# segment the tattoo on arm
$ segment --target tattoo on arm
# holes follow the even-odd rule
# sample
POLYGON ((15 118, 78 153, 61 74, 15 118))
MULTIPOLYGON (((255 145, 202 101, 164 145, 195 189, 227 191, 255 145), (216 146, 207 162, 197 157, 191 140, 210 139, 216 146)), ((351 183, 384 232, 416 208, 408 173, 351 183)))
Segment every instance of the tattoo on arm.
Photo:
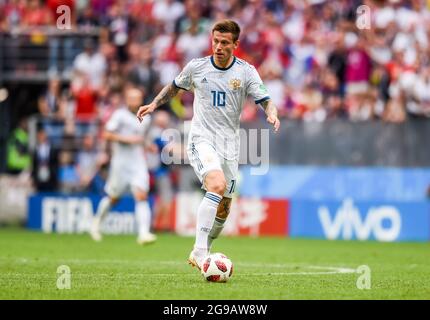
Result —
POLYGON ((277 116, 277 109, 276 107, 273 103, 271 99, 270 99, 261 103, 262 106, 267 116, 272 115, 277 116))
POLYGON ((179 89, 171 83, 171 84, 166 85, 155 98, 153 102, 155 103, 157 107, 166 103, 178 93, 179 89))

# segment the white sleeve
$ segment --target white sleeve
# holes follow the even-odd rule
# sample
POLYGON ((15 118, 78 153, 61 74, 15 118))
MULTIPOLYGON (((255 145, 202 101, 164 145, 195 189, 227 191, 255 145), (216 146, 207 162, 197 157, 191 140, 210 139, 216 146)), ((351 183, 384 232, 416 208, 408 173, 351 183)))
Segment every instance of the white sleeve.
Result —
POLYGON ((248 80, 246 88, 247 92, 248 95, 252 96, 252 97, 257 105, 265 101, 270 99, 270 97, 266 88, 257 71, 254 66, 250 65, 248 71, 248 76, 247 78, 248 80))
POLYGON ((140 125, 142 126, 142 130, 145 136, 146 135, 148 134, 151 122, 151 117, 150 115, 146 115, 143 119, 141 124, 140 125))
POLYGON ((192 85, 192 79, 194 67, 193 59, 188 63, 177 77, 173 80, 173 84, 178 88, 185 90, 190 90, 192 85))
POLYGON ((121 119, 120 114, 119 112, 114 112, 105 125, 105 129, 108 131, 110 131, 114 132, 118 130, 120 126, 121 119))

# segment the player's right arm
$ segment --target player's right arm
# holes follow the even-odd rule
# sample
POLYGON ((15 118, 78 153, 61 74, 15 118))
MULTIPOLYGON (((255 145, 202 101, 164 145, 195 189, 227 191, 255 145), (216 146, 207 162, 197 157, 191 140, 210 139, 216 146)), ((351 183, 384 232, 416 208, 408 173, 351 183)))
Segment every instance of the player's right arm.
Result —
POLYGON ((280 122, 278 116, 277 108, 268 94, 267 90, 257 71, 254 66, 250 65, 249 64, 247 80, 248 78, 247 89, 247 93, 251 95, 254 99, 255 103, 261 105, 265 112, 267 117, 267 122, 273 125, 275 133, 279 130, 280 122))
POLYGON ((109 141, 116 142, 117 142, 125 144, 143 144, 144 140, 142 136, 138 135, 125 135, 119 134, 115 132, 107 130, 106 129, 103 133, 104 140, 105 139, 109 141))
POLYGON ((141 122, 144 116, 151 113, 157 108, 161 105, 165 104, 167 102, 177 94, 180 89, 180 88, 174 85, 174 83, 169 83, 171 84, 166 85, 154 99, 150 104, 146 105, 140 107, 137 113, 137 116, 140 122, 141 122))
POLYGON ((145 105, 140 107, 136 115, 140 122, 142 122, 144 116, 153 112, 155 109, 169 101, 172 98, 178 93, 180 89, 186 90, 190 90, 192 85, 192 77, 194 66, 194 60, 191 60, 184 68, 180 74, 175 78, 173 82, 165 86, 149 105, 145 105))

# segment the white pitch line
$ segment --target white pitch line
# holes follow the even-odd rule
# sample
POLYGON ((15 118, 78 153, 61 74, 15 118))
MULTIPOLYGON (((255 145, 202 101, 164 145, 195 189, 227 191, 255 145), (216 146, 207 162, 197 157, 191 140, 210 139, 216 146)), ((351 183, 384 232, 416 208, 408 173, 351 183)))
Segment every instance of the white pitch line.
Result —
POLYGON ((314 269, 331 269, 339 273, 355 273, 357 272, 356 269, 346 268, 342 267, 338 267, 320 266, 309 266, 309 268, 314 269))
MULTIPOLYGON (((193 277, 197 274, 195 273, 186 274, 182 273, 142 273, 122 275, 117 274, 115 275, 94 273, 86 274, 78 273, 74 273, 73 277, 77 278, 84 277, 92 277, 90 278, 98 277, 121 278, 128 278, 151 277, 166 277, 189 276, 193 277)), ((269 273, 271 272, 263 273, 247 273, 235 274, 235 277, 262 276, 283 276, 306 275, 320 275, 341 274, 345 274, 346 272, 327 271, 329 272, 279 272, 269 273)), ((49 281, 52 277, 51 275, 43 274, 31 273, 33 274, 3 274, 0 278, 10 278, 7 280, 17 280, 22 281, 22 278, 36 278, 34 279, 47 278, 49 281), (12 279, 15 277, 20 279, 12 279)), ((347 272, 350 273, 355 273, 355 269, 353 272, 347 272)))
MULTIPOLYGON (((286 268, 290 267, 305 269, 327 270, 325 271, 308 271, 286 272, 268 272, 235 274, 237 276, 276 276, 311 275, 320 275, 341 274, 356 273, 355 269, 342 267, 326 266, 319 266, 300 264, 289 263, 281 264, 272 264, 253 262, 248 263, 239 263, 236 265, 243 267, 254 267, 277 268, 286 268)), ((44 262, 66 263, 89 264, 113 264, 144 265, 148 264, 175 265, 181 265, 185 266, 185 262, 175 261, 153 261, 145 260, 139 261, 131 260, 119 260, 107 259, 103 260, 93 259, 54 259, 44 258, 32 259, 20 257, 15 259, 17 261, 21 263, 44 262)), ((147 273, 140 273, 138 274, 118 275, 96 274, 100 276, 121 277, 139 277, 152 276, 169 277, 187 274, 175 273, 159 273, 155 274, 147 273)), ((75 275, 81 276, 90 275, 94 276, 94 274, 87 274, 79 273, 75 275)), ((6 260, 10 261, 14 259, 8 259, 4 257, 0 257, 0 260, 6 260)), ((19 274, 8 274, 12 277, 19 274)), ((189 274, 193 276, 195 274, 189 274)))
MULTIPOLYGON (((0 260, 15 261, 19 263, 36 263, 41 262, 64 263, 91 264, 117 264, 140 265, 152 264, 165 265, 184 265, 185 262, 171 260, 167 261, 149 260, 143 260, 139 261, 135 260, 106 259, 63 259, 37 258, 30 258, 20 257, 11 259, 4 257, 0 257, 0 260)), ((248 267, 285 268, 288 267, 297 268, 330 269, 332 269, 338 273, 348 273, 355 272, 355 269, 351 269, 339 267, 323 266, 310 266, 303 263, 275 263, 253 262, 239 262, 234 264, 237 266, 248 267)))

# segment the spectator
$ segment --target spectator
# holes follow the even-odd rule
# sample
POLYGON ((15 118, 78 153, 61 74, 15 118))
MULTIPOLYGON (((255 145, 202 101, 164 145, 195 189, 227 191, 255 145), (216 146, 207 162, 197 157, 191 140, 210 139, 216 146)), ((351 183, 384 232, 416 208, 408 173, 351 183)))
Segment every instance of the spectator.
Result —
POLYGON ((413 89, 413 97, 407 104, 408 112, 416 116, 423 116, 430 117, 430 66, 421 69, 414 84, 413 89))
POLYGON ((55 119, 60 120, 64 120, 65 114, 65 107, 62 101, 61 92, 61 83, 59 78, 55 77, 49 80, 48 85, 47 91, 41 96, 40 96, 38 101, 39 113, 45 118, 55 119))
POLYGON ((7 157, 6 168, 8 173, 13 174, 18 174, 26 170, 30 169, 31 163, 31 156, 28 145, 29 139, 27 129, 28 131, 28 127, 27 118, 21 119, 17 128, 13 130, 7 142, 7 157))
POLYGON ((400 98, 396 98, 398 99, 393 99, 389 101, 383 115, 383 120, 387 122, 396 123, 403 123, 406 119, 406 113, 403 105, 400 98))
MULTIPOLYGON (((261 77, 262 77, 274 103, 277 106, 284 106, 286 98, 285 93, 285 88, 284 84, 282 80, 282 66, 275 61, 271 61, 274 62, 266 64, 261 67, 261 77)), ((266 62, 270 62, 268 59, 266 62)))
POLYGON ((8 30, 16 30, 20 25, 24 16, 25 12, 25 4, 20 0, 12 0, 0 7, 0 29, 7 31, 8 30))
POLYGON ((100 26, 100 22, 96 15, 95 14, 93 9, 91 5, 87 3, 87 5, 79 15, 78 14, 77 21, 77 26, 78 26, 80 30, 84 31, 86 30, 90 30, 96 27, 100 26))
POLYGON ((334 41, 334 50, 329 54, 328 59, 328 67, 333 71, 337 78, 339 85, 339 94, 343 97, 344 91, 345 76, 346 60, 346 53, 344 45, 344 39, 343 35, 337 35, 334 41))
POLYGON ((108 71, 106 79, 104 86, 107 86, 111 92, 117 92, 122 91, 125 85, 125 80, 124 71, 121 67, 120 63, 116 60, 113 60, 109 65, 108 71))
POLYGON ((36 148, 33 154, 33 165, 32 174, 33 182, 35 186, 37 191, 56 191, 58 187, 58 152, 51 144, 46 133, 43 128, 39 128, 37 134, 37 143, 36 148))
POLYGON ((59 154, 59 189, 61 192, 68 193, 75 192, 79 191, 79 177, 76 171, 76 168, 73 159, 73 152, 65 150, 62 150, 59 154))
POLYGON ((153 65, 153 61, 151 49, 148 45, 144 45, 140 46, 135 45, 134 47, 136 51, 136 60, 134 61, 130 71, 127 76, 128 80, 134 85, 144 92, 144 103, 151 101, 155 97, 155 93, 159 91, 160 87, 158 84, 159 82, 159 76, 158 72, 154 69, 153 65))
POLYGON ((53 17, 50 12, 48 7, 39 0, 28 0, 27 6, 23 16, 22 22, 23 26, 29 27, 32 26, 41 26, 48 25, 53 23, 53 17))
POLYGON ((177 46, 178 52, 183 56, 183 60, 186 64, 193 59, 198 58, 204 55, 204 53, 208 50, 209 44, 207 40, 207 36, 199 32, 199 27, 197 23, 193 23, 186 32, 182 33, 179 37, 177 42, 177 46))
POLYGON ((166 25, 166 30, 169 32, 173 32, 175 28, 175 25, 179 18, 185 14, 185 7, 181 1, 171 0, 160 0, 155 2, 152 11, 154 18, 166 25), (165 12, 169 12, 168 16, 165 12))
POLYGON ((127 9, 126 11, 125 3, 121 2, 118 2, 112 5, 108 13, 107 21, 105 23, 109 36, 109 41, 115 45, 116 51, 116 57, 120 63, 125 63, 128 59, 127 51, 127 47, 132 29, 134 28, 133 21, 129 16, 127 9))
POLYGON ((205 6, 204 2, 199 1, 195 0, 184 0, 185 10, 185 14, 181 16, 178 20, 175 32, 182 33, 188 31, 192 24, 197 24, 198 28, 198 33, 205 32, 209 27, 209 20, 203 16, 204 6, 205 6))
POLYGON ((98 114, 96 104, 97 95, 97 91, 93 88, 90 81, 86 75, 85 75, 80 78, 75 78, 72 84, 71 90, 74 97, 76 101, 75 119, 82 122, 90 122, 95 120, 98 114))
POLYGON ((347 94, 358 98, 359 100, 364 95, 365 95, 369 88, 369 81, 371 69, 371 61, 365 49, 365 44, 364 40, 354 33, 350 33, 346 35, 347 45, 350 47, 347 53, 345 72, 346 90, 347 94))
POLYGON ((75 59, 74 64, 74 71, 76 72, 76 76, 87 76, 92 89, 97 90, 102 86, 106 73, 107 68, 106 61, 105 57, 100 53, 95 51, 95 44, 93 40, 89 38, 84 40, 84 52, 80 53, 75 59))

